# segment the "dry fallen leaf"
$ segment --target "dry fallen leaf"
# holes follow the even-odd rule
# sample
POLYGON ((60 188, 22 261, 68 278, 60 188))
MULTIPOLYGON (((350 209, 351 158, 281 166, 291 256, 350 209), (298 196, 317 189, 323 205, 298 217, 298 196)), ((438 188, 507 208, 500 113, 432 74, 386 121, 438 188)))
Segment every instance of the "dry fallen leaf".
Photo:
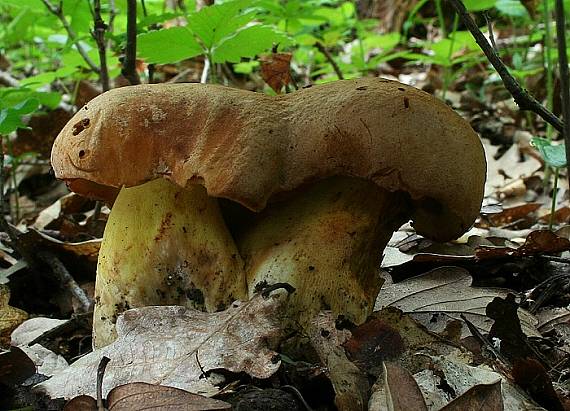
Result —
POLYGON ((420 390, 412 375, 404 368, 394 363, 384 363, 384 372, 372 389, 372 394, 369 403, 369 411, 382 411, 386 410, 401 411, 416 410, 418 411, 427 410, 427 406, 420 390))
POLYGON ((261 75, 263 79, 275 92, 279 94, 284 86, 288 85, 291 81, 290 66, 292 55, 291 53, 274 53, 267 56, 263 56, 260 58, 261 68, 261 75))
POLYGON ((17 347, 11 347, 10 351, 0 353, 0 384, 11 386, 22 383, 36 372, 36 368, 34 364, 24 351, 17 347))
POLYGON ((28 318, 28 314, 23 310, 9 306, 10 294, 10 289, 5 285, 0 285, 0 346, 7 347, 10 345, 10 335, 12 331, 28 318))
MULTIPOLYGON (((385 282, 377 298, 375 305, 375 310, 379 310, 384 307, 396 307, 407 313, 417 320, 433 332, 442 333, 450 320, 461 320, 460 315, 462 314, 482 332, 489 332, 493 321, 485 315, 486 306, 496 297, 506 297, 509 291, 505 289, 472 287, 472 278, 467 270, 457 267, 442 267, 421 275, 413 277, 399 283, 393 284, 390 278, 385 282)), ((534 328, 536 320, 525 311, 519 309, 519 317, 527 335, 540 335, 534 328)), ((462 332, 463 337, 471 334, 465 325, 462 332)))
POLYGON ((139 308, 126 311, 117 321, 118 339, 113 343, 81 358, 67 369, 36 387, 53 398, 60 397, 67 399, 84 394, 95 397, 96 389, 95 374, 102 356, 110 357, 103 382, 103 396, 114 387, 133 382, 143 382, 170 386, 198 394, 213 395, 219 391, 211 376, 206 376, 209 371, 223 369, 236 373, 244 372, 255 378, 266 379, 278 370, 281 361, 274 350, 281 338, 281 316, 288 294, 282 289, 274 292, 266 299, 258 295, 246 302, 237 302, 224 312, 206 313, 182 307, 172 306, 156 306, 139 308))
POLYGON ((66 322, 66 320, 53 319, 42 317, 36 317, 25 321, 21 324, 12 332, 11 339, 11 345, 21 348, 33 362, 37 368, 38 373, 48 376, 51 376, 67 368, 69 363, 61 356, 39 344, 34 344, 30 347, 28 344, 44 333, 66 322))
MULTIPOLYGON (((500 379, 501 393, 504 411, 513 411, 530 410, 537 411, 542 409, 534 404, 526 394, 506 378, 484 366, 474 367, 470 365, 463 359, 453 354, 445 356, 422 353, 417 356, 426 359, 425 369, 413 374, 422 392, 430 410, 439 410, 454 399, 458 398, 475 386, 483 384, 489 385, 496 384, 500 379), (449 394, 454 392, 454 396, 449 394)), ((471 408, 461 408, 461 410, 468 410, 471 408)), ((475 407, 476 410, 483 409, 475 407)), ((450 408, 454 410, 459 408, 450 408)))
POLYGON ((133 383, 115 387, 109 394, 107 400, 109 411, 127 411, 134 410, 140 407, 140 404, 145 404, 145 410, 171 410, 198 411, 231 410, 231 405, 223 401, 218 400, 191 393, 177 388, 149 384, 147 383, 133 383))
POLYGON ((366 410, 369 384, 365 375, 348 359, 342 346, 351 336, 350 331, 337 329, 335 322, 336 317, 329 312, 322 312, 313 319, 307 332, 312 346, 318 355, 321 362, 329 371, 329 376, 335 392, 335 404, 339 411, 351 411, 366 410))
POLYGON ((494 383, 486 384, 480 384, 476 385, 451 402, 439 411, 462 411, 467 410, 490 411, 503 411, 504 407, 501 391, 501 381, 499 380, 494 383))

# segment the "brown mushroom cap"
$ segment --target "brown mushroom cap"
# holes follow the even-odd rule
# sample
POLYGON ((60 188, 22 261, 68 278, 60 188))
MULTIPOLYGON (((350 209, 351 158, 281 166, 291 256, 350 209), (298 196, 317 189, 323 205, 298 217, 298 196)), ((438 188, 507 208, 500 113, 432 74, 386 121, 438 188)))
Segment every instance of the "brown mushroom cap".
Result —
POLYGON ((73 191, 92 197, 110 199, 121 186, 134 186, 156 178, 166 178, 183 187, 194 183, 203 184, 211 196, 227 198, 255 211, 262 210, 273 195, 291 191, 304 184, 333 176, 343 175, 367 179, 390 191, 406 191, 415 207, 412 217, 417 232, 437 240, 448 240, 463 233, 478 215, 483 195, 486 167, 484 153, 480 140, 469 124, 445 104, 429 94, 398 82, 375 78, 332 82, 276 97, 214 85, 194 84, 169 84, 143 85, 114 89, 94 99, 80 110, 61 132, 54 144, 51 161, 57 177, 66 180, 73 191))

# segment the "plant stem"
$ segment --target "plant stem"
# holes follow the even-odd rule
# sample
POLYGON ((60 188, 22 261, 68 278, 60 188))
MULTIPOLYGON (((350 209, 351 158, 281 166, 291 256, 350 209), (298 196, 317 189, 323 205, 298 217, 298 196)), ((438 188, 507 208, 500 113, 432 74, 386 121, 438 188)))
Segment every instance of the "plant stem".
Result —
POLYGON ((129 81, 131 85, 140 84, 140 80, 136 70, 136 42, 137 30, 136 26, 137 16, 137 0, 127 0, 127 39, 122 74, 129 81))
POLYGON ((320 52, 325 56, 326 60, 330 63, 338 78, 340 80, 344 79, 344 77, 339 67, 336 62, 323 44, 319 41, 318 40, 315 44, 315 45, 320 52))
POLYGON ((76 34, 63 13, 62 5, 63 3, 61 0, 58 6, 55 6, 48 1, 50 0, 42 0, 42 1, 50 12, 56 16, 60 21, 68 34, 69 38, 73 43, 76 47, 79 53, 90 68, 91 70, 100 75, 100 69, 93 61, 89 56, 86 51, 83 47, 78 39, 76 34))
POLYGON ((467 11, 461 0, 448 0, 454 8, 465 25, 471 33, 482 50, 501 78, 505 86, 510 93, 521 110, 529 110, 534 112, 541 117, 548 123, 552 124, 557 130, 562 131, 563 127, 563 122, 555 115, 525 90, 510 73, 498 54, 494 50, 467 11))
POLYGON ((560 168, 556 167, 555 169, 554 167, 554 181, 552 195, 551 208, 550 212, 549 225, 549 229, 551 232, 553 228, 556 205, 558 186, 558 181, 560 168))
POLYGON ((567 165, 570 164, 570 92, 568 62, 568 58, 566 48, 566 35, 565 31, 566 25, 565 20, 563 0, 556 0, 556 21, 557 39, 559 63, 559 70, 561 85, 562 109, 563 113, 564 125, 562 133, 565 144, 567 165))
MULTIPOLYGON (((549 7, 549 0, 543 0, 543 21, 545 26, 544 49, 544 61, 546 77, 546 90, 547 94, 546 107, 550 110, 552 110, 553 104, 553 80, 552 57, 552 44, 551 21, 551 17, 549 7)), ((553 130, 552 125, 548 123, 547 126, 546 136, 550 141, 552 138, 553 130)))
POLYGON ((100 63, 100 74, 99 72, 100 81, 103 92, 104 92, 110 89, 109 76, 107 64, 105 34, 108 27, 103 20, 101 14, 101 0, 94 0, 94 6, 92 11, 94 23, 94 28, 91 33, 98 47, 100 63))

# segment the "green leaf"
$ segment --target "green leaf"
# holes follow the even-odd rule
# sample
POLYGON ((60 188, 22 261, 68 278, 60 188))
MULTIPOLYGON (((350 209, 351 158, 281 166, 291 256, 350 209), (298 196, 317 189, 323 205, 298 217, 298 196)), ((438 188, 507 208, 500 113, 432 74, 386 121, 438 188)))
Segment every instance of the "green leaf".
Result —
POLYGON ((254 19, 255 14, 251 12, 245 13, 247 7, 251 7, 253 2, 245 0, 235 0, 218 5, 216 4, 211 6, 205 7, 198 12, 191 14, 188 18, 188 25, 191 29, 200 39, 206 49, 210 49, 223 38, 233 33, 254 19))
POLYGON ((538 150, 546 163, 552 167, 558 168, 562 167, 566 167, 567 163, 566 159, 565 144, 553 145, 551 140, 546 139, 537 137, 532 139, 532 143, 538 150))
POLYGON ((170 28, 146 33, 137 36, 137 40, 138 56, 143 59, 148 63, 162 64, 173 63, 199 55, 203 53, 202 48, 193 35, 186 27, 174 27, 170 28))
POLYGON ((256 25, 247 27, 239 31, 234 35, 223 41, 219 46, 215 47, 212 54, 213 63, 230 62, 239 62, 242 57, 254 57, 258 54, 271 49, 274 44, 283 44, 289 42, 288 37, 272 28, 267 26, 256 25))
POLYGON ((463 0, 463 3, 468 11, 473 12, 474 12, 491 9, 491 8, 495 7, 497 0, 463 0))
POLYGON ((64 15, 69 16, 70 24, 75 33, 88 33, 93 25, 93 20, 89 6, 89 2, 84 0, 63 0, 63 11, 64 15))
POLYGON ((523 6, 519 0, 497 0, 495 7, 502 13, 508 16, 515 17, 523 17, 530 18, 528 12, 524 6, 523 6))

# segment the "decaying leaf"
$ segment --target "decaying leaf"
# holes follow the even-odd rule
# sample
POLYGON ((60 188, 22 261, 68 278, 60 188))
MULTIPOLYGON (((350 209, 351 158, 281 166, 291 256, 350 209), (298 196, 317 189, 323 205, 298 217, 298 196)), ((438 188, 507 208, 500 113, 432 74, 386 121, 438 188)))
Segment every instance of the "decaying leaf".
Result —
POLYGON ((468 410, 491 411, 503 411, 504 407, 501 391, 501 381, 499 380, 494 383, 486 384, 480 384, 476 385, 460 396, 441 409, 440 411, 461 411, 468 410))
POLYGON ((291 80, 290 69, 290 65, 292 54, 290 53, 274 53, 267 56, 263 56, 260 58, 261 68, 261 75, 263 79, 276 93, 280 93, 283 87, 289 84, 291 80))
POLYGON ((21 348, 33 362, 37 368, 37 372, 46 376, 51 376, 67 368, 69 363, 61 356, 39 344, 35 344, 28 346, 31 342, 44 333, 66 322, 66 320, 55 319, 40 317, 36 317, 25 321, 12 332, 11 339, 11 345, 21 348))
POLYGON ((201 411, 224 411, 231 410, 231 405, 225 402, 195 394, 176 388, 145 383, 132 383, 119 386, 110 391, 107 400, 107 408, 111 411, 128 411, 139 409, 143 403, 145 410, 166 410, 201 411))
POLYGON ((551 380, 544 366, 537 360, 530 358, 526 359, 522 358, 516 360, 512 370, 512 374, 515 382, 522 388, 526 390, 537 403, 549 410, 556 411, 561 411, 565 410, 554 388, 551 380))
MULTIPOLYGON (((425 369, 413 374, 422 392, 430 410, 439 410, 454 399, 458 398, 477 385, 490 385, 499 384, 501 388, 495 387, 501 393, 504 411, 537 410, 542 409, 535 405, 529 397, 504 377, 484 366, 474 367, 466 363, 465 359, 452 355, 444 356, 443 355, 417 354, 428 362, 424 364, 425 369)), ((467 410, 472 408, 450 408, 454 410, 467 410)), ((490 398, 495 398, 496 393, 492 393, 490 398)), ((472 409, 487 409, 476 407, 472 409)))
POLYGON ((381 377, 372 388, 372 394, 369 403, 369 411, 382 411, 386 410, 399 411, 416 410, 418 411, 427 410, 427 406, 420 390, 412 375, 404 368, 394 363, 384 363, 384 371, 381 377))
POLYGON ((0 353, 0 384, 9 385, 13 385, 21 383, 34 374, 36 370, 36 368, 34 364, 24 351, 17 347, 11 347, 10 351, 0 353))
MULTIPOLYGON (((488 332, 493 322, 485 314, 486 306, 496 297, 505 297, 508 293, 507 289, 471 287, 472 278, 467 270, 457 267, 442 267, 395 284, 391 283, 391 278, 387 279, 376 300, 375 311, 385 307, 396 307, 407 313, 431 330, 438 333, 443 332, 449 321, 454 320, 461 320, 460 315, 462 314, 482 332, 488 332)), ((536 320, 525 311, 520 310, 519 316, 527 335, 539 335, 534 327, 536 320)), ((471 335, 464 325, 461 336, 471 335)))
POLYGON ((215 395, 219 390, 207 373, 213 370, 224 369, 233 372, 244 372, 256 378, 268 378, 279 368, 280 360, 274 350, 281 337, 280 317, 288 295, 282 289, 274 292, 266 299, 258 295, 247 302, 237 302, 223 312, 207 313, 176 306, 155 306, 133 309, 125 312, 117 321, 118 338, 115 342, 80 359, 63 372, 37 387, 52 397, 62 397, 69 399, 82 394, 95 396, 96 388, 95 376, 98 364, 104 355, 112 360, 107 366, 103 386, 104 396, 115 386, 135 382, 144 382, 180 388, 198 394, 215 395))
POLYGON ((28 314, 23 310, 9 306, 10 294, 10 289, 5 285, 0 285, 0 346, 6 347, 10 345, 10 334, 14 329, 28 318, 28 314))
POLYGON ((335 317, 331 313, 321 312, 311 323, 307 331, 311 344, 317 353, 323 365, 329 369, 329 377, 335 391, 335 404, 340 411, 348 410, 353 411, 366 410, 369 385, 366 376, 348 359, 342 346, 350 337, 350 331, 337 329, 335 325, 335 317))
POLYGON ((530 233, 526 239, 525 243, 520 247, 515 249, 507 247, 481 247, 476 250, 476 258, 479 260, 495 258, 518 257, 522 257, 540 254, 542 253, 549 254, 557 253, 570 250, 570 240, 559 236, 548 230, 538 230, 530 233))

